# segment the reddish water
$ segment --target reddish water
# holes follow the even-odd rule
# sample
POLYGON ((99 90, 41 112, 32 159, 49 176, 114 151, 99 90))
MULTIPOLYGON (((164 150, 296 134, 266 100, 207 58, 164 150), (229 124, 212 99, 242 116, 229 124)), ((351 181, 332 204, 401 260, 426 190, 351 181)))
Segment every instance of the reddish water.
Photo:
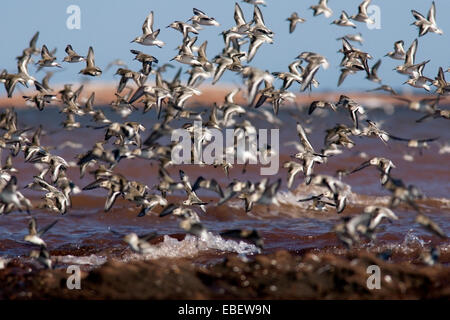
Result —
MULTIPOLYGON (((347 112, 331 113, 320 112, 309 118, 305 109, 300 111, 295 108, 282 107, 279 117, 283 122, 280 133, 281 144, 280 172, 269 179, 284 178, 279 198, 280 206, 256 206, 251 213, 245 213, 243 201, 234 200, 217 207, 215 194, 207 191, 198 192, 201 199, 212 202, 207 206, 207 214, 200 216, 206 226, 214 235, 223 229, 238 228, 254 228, 260 231, 264 240, 266 253, 281 248, 300 253, 306 250, 325 250, 340 252, 344 249, 331 230, 342 216, 358 214, 368 204, 386 204, 389 199, 389 193, 381 187, 377 170, 369 168, 342 179, 352 186, 352 193, 347 209, 339 216, 333 210, 323 213, 307 210, 306 204, 295 202, 315 192, 304 184, 302 176, 297 177, 290 193, 286 186, 286 170, 282 168, 282 163, 289 160, 296 149, 282 145, 288 141, 298 141, 295 124, 299 120, 311 129, 310 140, 317 151, 321 149, 326 129, 338 123, 351 124, 347 112)), ((433 142, 423 155, 398 141, 392 141, 386 146, 377 138, 354 138, 356 147, 330 159, 326 165, 317 165, 314 172, 334 175, 335 170, 354 168, 366 160, 359 156, 362 151, 369 157, 382 156, 391 159, 397 167, 392 171, 392 175, 418 187, 428 198, 419 202, 420 208, 449 234, 450 228, 450 153, 439 154, 439 144, 450 143, 449 121, 442 119, 429 120, 417 125, 414 121, 420 117, 419 113, 400 107, 392 114, 386 113, 384 109, 372 109, 367 113, 370 119, 382 124, 383 129, 397 136, 412 138, 440 137, 437 143, 433 142), (404 161, 405 152, 414 155, 414 162, 404 161)), ((129 249, 118 237, 108 231, 108 227, 124 233, 130 232, 143 233, 154 231, 164 235, 181 234, 176 218, 169 216, 160 219, 157 215, 138 218, 139 209, 120 198, 109 213, 103 212, 106 191, 98 189, 84 192, 73 197, 73 206, 65 216, 59 216, 40 210, 33 211, 41 226, 59 218, 59 223, 44 236, 49 249, 62 255, 96 255, 76 263, 100 264, 105 257, 130 258, 129 249)), ((415 214, 409 207, 401 206, 394 210, 400 219, 391 223, 384 222, 375 242, 362 244, 362 248, 378 251, 393 249, 399 259, 413 259, 419 254, 422 247, 439 246, 442 253, 449 253, 450 240, 441 240, 422 229, 414 222, 415 214)), ((104 131, 83 128, 70 131, 62 131, 60 123, 65 118, 54 109, 48 108, 45 113, 27 109, 18 111, 20 127, 35 127, 42 122, 47 134, 42 137, 42 144, 56 146, 67 140, 84 144, 82 149, 51 150, 53 154, 61 155, 68 161, 76 161, 75 156, 85 151, 102 138, 104 131)), ((25 213, 15 212, 0 217, 0 256, 10 258, 27 256, 31 248, 21 240, 27 232, 28 217, 25 213)), ((201 250, 190 238, 179 244, 164 240, 167 245, 159 255, 190 256, 203 263, 213 262, 225 254, 220 248, 223 244, 207 245, 201 250)), ((115 170, 130 178, 151 186, 157 182, 157 165, 143 160, 123 160, 115 170)), ((217 179, 223 187, 234 178, 242 178, 242 166, 234 166, 228 179, 220 168, 191 166, 170 166, 169 171, 174 178, 178 179, 178 171, 181 167, 194 181, 198 175, 217 179)), ((24 163, 22 153, 15 159, 14 166, 19 169, 18 180, 21 187, 30 182, 39 171, 28 163, 24 163)), ((142 136, 147 137, 156 115, 152 111, 144 115, 138 112, 128 118, 142 122, 147 129, 142 136)), ((81 188, 94 180, 89 173, 80 181, 78 168, 70 168, 68 174, 81 188)), ((261 179, 258 166, 248 166, 245 178, 255 182, 261 179)), ((24 190, 24 194, 37 203, 42 193, 24 190)), ((277 128, 263 120, 252 121, 256 127, 263 128, 277 128)), ((181 200, 185 195, 181 192, 173 195, 172 200, 181 200)), ((59 266, 75 261, 61 258, 59 266)), ((119 121, 117 116, 107 112, 107 116, 119 121)))

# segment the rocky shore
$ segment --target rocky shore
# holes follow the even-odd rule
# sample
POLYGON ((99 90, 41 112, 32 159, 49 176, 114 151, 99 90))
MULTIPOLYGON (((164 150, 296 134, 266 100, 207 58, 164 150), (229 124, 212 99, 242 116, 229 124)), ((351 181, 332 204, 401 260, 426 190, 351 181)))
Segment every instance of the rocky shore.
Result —
POLYGON ((300 256, 286 251, 281 250, 270 254, 264 254, 243 258, 236 255, 229 255, 220 262, 210 265, 195 263, 190 259, 174 259, 164 258, 156 260, 123 262, 110 260, 101 266, 81 273, 81 289, 68 290, 66 283, 68 276, 65 269, 44 270, 12 260, 0 272, 0 299, 191 299, 423 299, 450 298, 450 269, 442 264, 431 267, 407 262, 394 263, 378 259, 374 254, 363 251, 350 251, 342 255, 308 252, 300 256), (380 266, 381 276, 380 289, 369 289, 367 285, 368 274, 367 268, 372 265, 380 266))

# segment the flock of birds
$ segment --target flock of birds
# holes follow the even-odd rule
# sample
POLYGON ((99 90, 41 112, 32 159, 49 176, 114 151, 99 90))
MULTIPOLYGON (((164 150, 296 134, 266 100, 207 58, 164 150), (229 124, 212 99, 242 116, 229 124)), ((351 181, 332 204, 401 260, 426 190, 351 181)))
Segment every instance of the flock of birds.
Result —
MULTIPOLYGON (((73 130, 82 127, 75 117, 89 117, 94 124, 87 126, 95 130, 105 130, 104 139, 95 143, 90 150, 78 156, 76 164, 82 177, 88 172, 94 179, 83 190, 102 188, 108 192, 104 208, 105 213, 111 209, 117 198, 121 197, 139 207, 138 217, 154 214, 153 209, 162 206, 161 217, 171 214, 177 217, 183 230, 200 238, 206 237, 207 230, 201 221, 198 210, 204 214, 208 203, 200 199, 196 192, 202 188, 218 193, 218 206, 234 198, 244 200, 246 212, 250 212, 255 204, 268 205, 276 203, 282 179, 271 182, 266 178, 256 182, 234 180, 223 188, 216 180, 199 177, 192 183, 188 175, 179 169, 179 179, 172 177, 166 169, 172 165, 171 154, 177 143, 159 144, 160 138, 169 136, 174 129, 173 120, 187 121, 182 127, 192 134, 200 134, 200 144, 209 144, 210 129, 234 128, 239 139, 247 139, 246 133, 257 131, 250 119, 259 117, 277 125, 279 121, 276 116, 281 105, 294 101, 296 95, 287 89, 297 83, 301 92, 319 86, 316 75, 320 67, 325 69, 330 65, 324 56, 313 52, 301 52, 289 66, 288 71, 270 73, 248 65, 264 43, 274 43, 274 34, 266 24, 260 7, 265 5, 264 0, 244 0, 254 7, 252 20, 246 20, 240 5, 236 2, 234 13, 235 25, 221 33, 224 43, 223 51, 210 60, 207 55, 207 40, 199 46, 195 45, 202 27, 218 27, 220 23, 197 8, 192 9, 194 14, 187 22, 175 21, 168 26, 182 34, 182 41, 173 60, 188 67, 189 80, 185 84, 181 79, 181 68, 172 80, 163 79, 163 74, 172 64, 153 67, 160 62, 152 55, 136 50, 130 50, 135 59, 142 64, 142 69, 135 71, 127 68, 122 60, 114 60, 107 68, 116 65, 120 80, 112 107, 125 121, 116 123, 108 119, 100 108, 95 108, 95 92, 84 102, 79 98, 84 85, 75 90, 69 83, 58 93, 48 84, 53 72, 48 72, 40 82, 29 73, 28 67, 36 54, 42 57, 36 63, 38 70, 46 68, 61 68, 54 51, 50 52, 46 45, 37 48, 38 32, 18 59, 18 73, 3 71, 0 75, 8 96, 12 97, 18 83, 24 86, 35 85, 36 93, 22 97, 42 111, 46 105, 57 102, 63 105, 61 112, 65 114, 64 129, 73 130), (208 78, 215 85, 227 70, 242 76, 248 101, 247 107, 237 104, 234 99, 240 88, 228 93, 223 104, 211 107, 208 118, 203 117, 204 112, 195 112, 184 107, 190 98, 201 93, 199 86, 208 78), (150 187, 113 171, 120 160, 145 159, 159 164, 159 183, 150 187), (136 102, 142 102, 144 113, 154 108, 158 119, 147 138, 142 139, 141 134, 146 128, 140 122, 126 121, 126 117, 137 110, 136 102), (178 190, 185 193, 187 199, 177 203, 170 203, 166 196, 178 190), (269 102, 273 105, 274 115, 258 107, 269 102), (202 120, 203 126, 199 133, 193 124, 193 120, 202 120), (283 84, 277 89, 274 84, 278 78, 283 84), (154 83, 146 81, 152 76, 156 77, 154 83), (247 52, 242 48, 248 41, 249 45, 247 52)), ((338 214, 345 210, 350 187, 340 179, 370 166, 379 171, 381 185, 392 194, 389 207, 367 206, 362 214, 343 218, 334 229, 339 240, 349 248, 360 242, 362 238, 374 239, 376 230, 384 218, 395 221, 399 217, 391 210, 403 203, 417 212, 416 222, 438 236, 447 237, 441 228, 421 211, 416 201, 424 197, 418 189, 393 176, 392 172, 395 165, 388 158, 374 157, 352 170, 343 170, 338 177, 313 173, 315 166, 325 164, 329 158, 353 147, 352 136, 378 138, 386 145, 390 138, 408 142, 408 146, 423 149, 436 138, 418 140, 399 138, 383 130, 370 120, 360 123, 358 115, 367 114, 362 104, 342 94, 337 102, 325 101, 312 101, 308 111, 309 116, 318 108, 345 109, 350 113, 351 125, 339 124, 327 130, 323 149, 319 152, 309 143, 307 131, 298 121, 297 128, 300 143, 295 142, 299 152, 282 166, 288 170, 287 185, 290 190, 297 175, 303 173, 305 185, 320 186, 324 192, 299 201, 312 203, 310 209, 322 211, 333 207, 338 214)), ((51 153, 51 148, 40 144, 43 127, 37 128, 31 138, 28 134, 32 128, 18 128, 17 113, 12 109, 6 109, 0 114, 1 149, 10 151, 0 175, 0 213, 5 215, 17 210, 31 212, 35 207, 64 215, 71 209, 71 195, 82 192, 67 175, 67 169, 73 165, 60 156, 51 153), (35 206, 19 190, 12 159, 22 152, 26 162, 35 164, 41 170, 26 187, 43 192, 43 201, 35 206)), ((407 100, 411 108, 425 113, 418 122, 431 117, 449 118, 449 111, 437 108, 440 97, 450 91, 450 83, 446 82, 442 67, 434 80, 424 76, 423 71, 428 61, 417 63, 414 59, 418 44, 417 38, 405 53, 403 40, 395 43, 393 52, 387 53, 387 57, 405 61, 395 70, 408 76, 407 84, 430 91, 432 86, 436 86, 436 97, 418 102, 407 100)), ((362 41, 361 34, 342 36, 342 55, 340 85, 348 75, 361 71, 366 72, 368 80, 381 83, 377 70, 382 60, 369 67, 370 54, 350 45, 352 41, 362 41)), ((38 230, 36 218, 30 217, 29 231, 23 240, 40 248, 29 254, 50 269, 52 262, 43 236, 57 221, 38 230)), ((89 47, 87 56, 81 56, 68 44, 63 63, 85 63, 86 67, 78 73, 97 78, 103 71, 95 64, 93 47, 89 47)), ((162 47, 166 44, 159 39, 160 29, 154 29, 154 15, 153 10, 144 21, 141 34, 132 41, 140 45, 162 47)), ((344 27, 356 27, 355 22, 373 23, 366 11, 371 0, 364 0, 356 15, 349 16, 345 11, 332 23, 344 27)), ((442 34, 435 21, 435 6, 433 2, 427 18, 416 11, 411 10, 421 37, 429 32, 442 34)), ((124 235, 111 230, 122 237, 133 251, 144 254, 153 247, 148 241, 158 235, 154 233, 140 236, 134 233, 124 235)), ((258 231, 253 229, 235 229, 222 231, 221 236, 249 241, 262 249, 264 241, 258 231)), ((326 0, 322 0, 316 5, 311 6, 315 16, 323 14, 328 19, 333 13, 326 0)), ((297 24, 306 22, 295 11, 289 18, 289 32, 294 32, 297 24)), ((227 177, 233 166, 225 157, 213 165, 223 169, 227 177)), ((390 86, 383 85, 375 90, 385 90, 401 100, 390 86)), ((268 145, 266 152, 274 152, 268 145)))

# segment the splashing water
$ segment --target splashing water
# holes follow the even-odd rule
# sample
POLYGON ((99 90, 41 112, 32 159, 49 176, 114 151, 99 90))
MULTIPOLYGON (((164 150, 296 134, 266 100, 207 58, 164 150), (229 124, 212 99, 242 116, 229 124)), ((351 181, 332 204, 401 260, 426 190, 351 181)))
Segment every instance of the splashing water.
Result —
POLYGON ((204 238, 198 238, 188 234, 184 239, 180 241, 169 236, 165 235, 162 242, 154 246, 146 253, 142 255, 133 253, 123 259, 126 261, 131 260, 149 260, 164 257, 174 258, 189 257, 193 257, 199 254, 200 251, 215 250, 233 252, 243 255, 248 255, 261 252, 255 245, 247 243, 243 241, 226 240, 221 237, 208 232, 204 238))
POLYGON ((417 245, 416 244, 423 248, 425 245, 429 243, 429 240, 428 242, 421 239, 414 233, 414 229, 409 229, 405 236, 405 237, 401 245, 405 247, 417 245))

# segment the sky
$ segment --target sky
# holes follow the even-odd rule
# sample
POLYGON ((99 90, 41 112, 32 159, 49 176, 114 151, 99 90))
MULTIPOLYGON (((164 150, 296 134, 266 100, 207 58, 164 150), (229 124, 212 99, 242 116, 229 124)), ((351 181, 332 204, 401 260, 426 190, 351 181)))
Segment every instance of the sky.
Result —
MULTIPOLYGON (((136 49, 152 55, 159 59, 160 64, 167 62, 177 54, 176 47, 181 43, 182 37, 181 33, 165 26, 176 20, 187 21, 192 15, 192 8, 196 7, 220 22, 220 27, 205 27, 200 32, 197 45, 208 39, 207 56, 212 60, 225 46, 219 33, 233 26, 234 1, 230 0, 148 0, 144 1, 138 0, 58 0, 9 1, 2 3, 1 33, 0 68, 5 68, 10 72, 16 72, 15 57, 20 54, 36 31, 40 31, 38 46, 46 44, 49 49, 57 48, 56 58, 61 61, 65 55, 64 48, 70 43, 79 54, 86 55, 89 45, 94 47, 96 65, 104 69, 110 61, 119 58, 125 61, 131 69, 138 70, 140 66, 129 50, 136 49), (129 42, 142 33, 142 25, 146 17, 153 10, 155 14, 154 29, 162 29, 158 38, 167 43, 163 48, 144 46, 129 42), (80 7, 80 29, 67 29, 66 22, 70 15, 66 11, 71 4, 80 7)), ((347 91, 374 89, 378 84, 366 80, 363 71, 349 76, 338 89, 339 64, 343 55, 336 52, 343 46, 336 38, 349 34, 361 32, 365 41, 361 48, 375 57, 369 61, 369 67, 382 57, 379 75, 385 84, 408 91, 414 89, 403 84, 408 78, 391 70, 403 62, 383 56, 392 49, 396 40, 405 40, 405 51, 418 35, 418 29, 411 24, 414 20, 410 9, 416 10, 426 16, 432 2, 428 0, 373 0, 372 4, 380 9, 379 29, 369 29, 366 24, 357 22, 357 29, 329 24, 344 10, 350 15, 357 14, 358 0, 329 0, 329 5, 334 13, 328 20, 323 15, 314 17, 309 7, 319 0, 266 0, 268 7, 261 7, 266 24, 275 34, 273 44, 263 44, 250 64, 255 67, 273 72, 287 71, 287 66, 303 51, 316 52, 328 58, 330 67, 317 73, 316 78, 320 83, 319 91, 341 90, 347 91), (298 25, 294 33, 289 35, 287 18, 294 10, 307 21, 298 25)), ((450 20, 444 15, 450 11, 450 0, 435 0, 437 11, 436 19, 438 26, 444 31, 443 35, 429 33, 419 39, 416 62, 431 59, 424 71, 425 76, 434 78, 440 65, 446 70, 450 65, 450 20)), ((78 73, 85 65, 61 63, 64 68, 54 76, 51 83, 74 83, 83 79, 78 73)), ((241 77, 228 70, 219 83, 237 85, 241 84, 241 77)), ((114 74, 116 68, 111 68, 95 81, 111 82, 120 80, 114 74)), ((240 2, 247 21, 252 18, 253 6, 246 3, 240 2)), ((30 66, 30 72, 38 79, 44 76, 44 72, 35 73, 35 67, 30 66)), ((182 66, 187 71, 187 66, 174 62, 177 67, 182 66)), ((293 91, 299 90, 294 86, 293 91)))

